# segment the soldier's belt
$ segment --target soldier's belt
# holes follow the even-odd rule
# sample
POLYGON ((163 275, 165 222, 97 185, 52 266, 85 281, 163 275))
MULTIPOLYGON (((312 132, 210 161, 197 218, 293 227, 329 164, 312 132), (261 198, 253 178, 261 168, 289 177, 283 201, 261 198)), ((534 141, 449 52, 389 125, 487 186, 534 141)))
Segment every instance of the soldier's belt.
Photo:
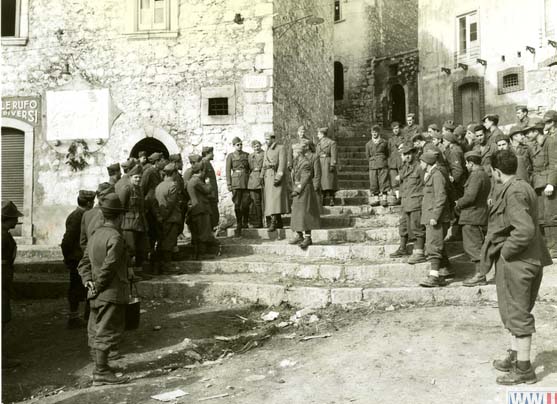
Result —
POLYGON ((252 172, 258 172, 262 170, 258 168, 254 168, 253 170, 252 168, 252 172))
POLYGON ((330 157, 330 155, 326 154, 320 154, 320 157, 330 157))
POLYGON ((245 169, 234 169, 231 171, 236 172, 243 172, 247 170, 245 169))

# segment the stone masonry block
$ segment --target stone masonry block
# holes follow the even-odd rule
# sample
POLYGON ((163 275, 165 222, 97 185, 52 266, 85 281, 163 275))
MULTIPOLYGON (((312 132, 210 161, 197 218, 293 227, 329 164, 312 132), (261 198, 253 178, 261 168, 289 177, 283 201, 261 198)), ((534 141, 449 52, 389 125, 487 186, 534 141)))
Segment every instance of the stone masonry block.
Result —
POLYGON ((339 304, 343 305, 347 304, 360 302, 362 299, 362 288, 332 288, 331 291, 331 304, 339 304))
POLYGON ((265 75, 245 75, 243 81, 243 87, 245 91, 257 91, 266 90, 269 86, 269 76, 265 75))
POLYGON ((343 267, 340 265, 321 265, 319 269, 319 274, 320 278, 333 282, 340 280, 342 276, 342 271, 343 267))
POLYGON ((308 287, 295 287, 286 291, 287 302, 294 306, 299 307, 322 308, 326 307, 329 302, 330 292, 328 288, 308 287))
POLYGON ((408 304, 422 305, 433 304, 435 301, 431 290, 422 288, 372 288, 363 290, 363 300, 377 307, 381 307, 381 308, 403 303, 408 304))
POLYGON ((305 279, 317 279, 319 271, 318 270, 318 265, 300 265, 297 270, 296 275, 298 278, 305 279))

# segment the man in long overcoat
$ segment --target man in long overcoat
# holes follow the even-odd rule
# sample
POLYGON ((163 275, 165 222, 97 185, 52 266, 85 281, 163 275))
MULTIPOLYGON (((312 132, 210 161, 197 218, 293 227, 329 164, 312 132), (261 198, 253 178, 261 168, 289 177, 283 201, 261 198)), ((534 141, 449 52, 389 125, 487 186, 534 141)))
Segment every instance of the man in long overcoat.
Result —
POLYGON ((216 174, 213 166, 211 162, 214 158, 214 148, 209 146, 204 146, 202 149, 203 177, 204 179, 208 179, 211 191, 209 199, 209 204, 211 220, 211 224, 213 231, 217 228, 220 219, 218 205, 219 194, 216 174))
POLYGON ((288 189, 288 184, 285 177, 288 174, 286 165, 287 161, 286 151, 283 145, 277 143, 273 133, 265 133, 266 148, 261 176, 264 182, 264 191, 263 196, 264 202, 265 216, 271 216, 271 221, 268 228, 268 232, 274 232, 278 228, 282 228, 282 214, 290 213, 288 189))
POLYGON ((321 190, 323 194, 323 205, 325 205, 328 198, 329 206, 334 206, 335 193, 338 189, 337 156, 337 146, 336 142, 328 137, 328 128, 323 128, 319 128, 317 132, 318 142, 316 148, 316 152, 319 157, 321 168, 321 190))

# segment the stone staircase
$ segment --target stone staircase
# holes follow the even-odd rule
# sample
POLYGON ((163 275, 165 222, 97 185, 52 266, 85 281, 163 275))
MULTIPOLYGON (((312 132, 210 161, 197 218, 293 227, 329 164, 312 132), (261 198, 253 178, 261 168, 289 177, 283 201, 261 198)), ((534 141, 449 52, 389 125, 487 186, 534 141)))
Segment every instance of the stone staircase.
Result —
MULTIPOLYGON (((242 239, 231 238, 232 232, 220 239, 222 246, 199 260, 193 260, 191 247, 181 244, 181 260, 173 262, 173 273, 138 283, 140 295, 144 298, 159 298, 182 299, 193 304, 218 303, 255 303, 275 305, 285 302, 297 307, 323 307, 329 304, 347 304, 363 302, 378 307, 438 304, 476 304, 483 301, 496 301, 494 285, 476 288, 466 288, 460 285, 462 280, 472 274, 474 269, 458 243, 448 244, 448 252, 457 275, 455 281, 446 288, 432 289, 419 288, 418 283, 428 272, 428 264, 412 266, 406 263, 406 259, 390 259, 389 254, 397 249, 399 207, 369 207, 369 191, 354 189, 337 192, 337 206, 322 208, 322 229, 313 231, 314 244, 304 251, 297 246, 287 244, 292 234, 288 227, 290 218, 284 217, 285 228, 271 235, 264 229, 244 229, 242 239)), ((67 292, 67 271, 63 265, 60 249, 56 246, 21 246, 16 263, 15 289, 19 297, 36 298, 64 297, 67 292)), ((557 301, 557 264, 546 268, 539 299, 557 301)))
POLYGON ((359 137, 337 138, 337 150, 340 167, 339 176, 339 185, 340 189, 352 190, 363 189, 369 189, 368 159, 365 156, 365 145, 369 140, 370 136, 361 136, 359 137))

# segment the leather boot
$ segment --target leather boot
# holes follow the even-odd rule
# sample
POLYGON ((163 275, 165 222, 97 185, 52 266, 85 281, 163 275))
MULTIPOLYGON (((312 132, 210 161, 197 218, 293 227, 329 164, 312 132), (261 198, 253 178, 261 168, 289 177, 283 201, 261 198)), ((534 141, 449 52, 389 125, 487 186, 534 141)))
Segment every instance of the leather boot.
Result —
POLYGON ((304 239, 299 245, 302 250, 306 250, 311 244, 312 246, 312 240, 310 236, 305 236, 304 239))
POLYGON ((504 372, 509 372, 512 370, 513 366, 516 362, 517 358, 517 351, 511 350, 513 349, 508 349, 507 351, 507 355, 504 359, 498 360, 494 360, 493 363, 493 367, 498 370, 504 372))
POLYGON ((482 286, 487 285, 487 283, 486 276, 478 272, 475 273, 473 277, 467 279, 463 281, 463 286, 467 287, 482 286))
POLYGON ((515 385, 524 383, 529 384, 533 384, 537 382, 537 378, 534 369, 531 365, 528 369, 524 370, 520 369, 515 362, 513 367, 508 373, 501 376, 497 377, 496 382, 501 385, 515 385))
POLYGON ((407 236, 403 236, 400 240, 400 244, 398 249, 394 252, 390 254, 391 259, 392 258, 398 258, 406 256, 410 255, 409 254, 407 250, 407 242, 408 238, 407 236))
POLYGON ((297 233, 295 237, 296 238, 290 239, 288 243, 292 245, 297 245, 301 243, 303 241, 303 237, 302 233, 297 233))
POLYGON ((108 365, 108 351, 104 351, 97 349, 95 351, 95 369, 93 373, 93 386, 120 384, 125 383, 129 381, 129 377, 117 377, 112 370, 108 365))
POLYGON ((276 215, 272 215, 271 217, 271 221, 267 231, 269 232, 273 232, 276 231, 277 227, 277 219, 276 215))
POLYGON ((412 254, 408 260, 408 264, 414 265, 420 263, 427 262, 423 249, 415 249, 412 254))
POLYGON ((370 206, 372 207, 376 207, 380 205, 379 195, 374 195, 370 197, 370 206))

